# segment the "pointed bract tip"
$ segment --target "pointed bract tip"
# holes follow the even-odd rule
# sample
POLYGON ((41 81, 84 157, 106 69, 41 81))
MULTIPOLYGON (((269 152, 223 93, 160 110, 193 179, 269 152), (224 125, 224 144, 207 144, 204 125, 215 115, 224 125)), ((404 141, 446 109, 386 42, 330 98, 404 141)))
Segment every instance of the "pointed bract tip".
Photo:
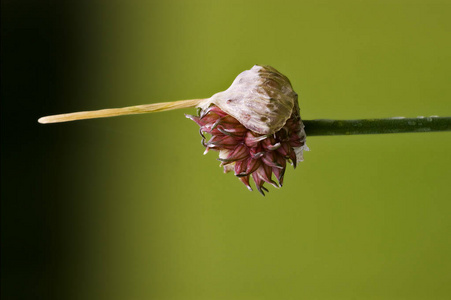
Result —
POLYGON ((46 117, 42 117, 38 119, 38 123, 42 124, 46 124, 50 122, 48 122, 46 117))

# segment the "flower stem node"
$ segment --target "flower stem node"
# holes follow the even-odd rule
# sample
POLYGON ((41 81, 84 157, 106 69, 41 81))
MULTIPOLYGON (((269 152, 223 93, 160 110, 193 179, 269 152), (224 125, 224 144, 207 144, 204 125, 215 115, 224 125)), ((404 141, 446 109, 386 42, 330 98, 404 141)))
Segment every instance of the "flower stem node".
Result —
POLYGON ((287 160, 295 168, 298 162, 303 161, 303 151, 308 149, 305 143, 306 137, 303 124, 300 116, 297 95, 293 90, 288 78, 269 66, 256 66, 239 74, 230 87, 225 91, 218 93, 199 103, 199 116, 185 115, 200 126, 200 133, 202 137, 202 144, 206 147, 205 154, 210 150, 219 151, 219 160, 225 173, 232 172, 252 191, 249 180, 251 176, 258 190, 263 196, 268 190, 262 185, 266 182, 278 188, 282 186, 287 160), (276 183, 272 178, 272 173, 278 179, 276 183), (209 135, 209 140, 205 135, 209 135))

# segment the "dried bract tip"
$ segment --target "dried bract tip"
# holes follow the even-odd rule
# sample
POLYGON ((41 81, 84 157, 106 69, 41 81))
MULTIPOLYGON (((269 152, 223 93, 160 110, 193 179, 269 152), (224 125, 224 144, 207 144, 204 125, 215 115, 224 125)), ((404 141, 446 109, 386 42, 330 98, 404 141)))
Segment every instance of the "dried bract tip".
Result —
POLYGON ((260 193, 264 195, 264 191, 269 191, 262 185, 266 182, 276 187, 282 187, 287 160, 295 167, 299 161, 303 161, 303 151, 308 149, 305 143, 306 137, 304 129, 299 113, 299 107, 297 101, 297 95, 293 90, 288 79, 273 68, 268 66, 254 66, 251 70, 245 71, 237 77, 230 88, 223 92, 216 94, 199 104, 200 110, 198 116, 186 115, 199 125, 202 138, 202 143, 206 148, 205 154, 210 150, 219 151, 220 166, 224 167, 224 172, 232 172, 252 191, 249 181, 251 177, 260 193), (277 183, 272 178, 272 173, 277 178, 277 183), (205 134, 211 135, 208 140, 205 134))

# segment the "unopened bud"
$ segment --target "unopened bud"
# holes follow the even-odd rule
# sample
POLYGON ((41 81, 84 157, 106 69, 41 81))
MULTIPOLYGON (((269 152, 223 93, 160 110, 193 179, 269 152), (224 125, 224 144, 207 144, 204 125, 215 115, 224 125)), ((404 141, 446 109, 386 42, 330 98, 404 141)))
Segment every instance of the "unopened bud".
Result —
POLYGON ((255 66, 250 70, 245 71, 238 75, 230 87, 225 91, 215 94, 211 98, 203 100, 198 106, 200 110, 199 116, 186 116, 194 121, 201 127, 202 143, 206 148, 205 154, 211 149, 219 152, 219 159, 226 172, 233 171, 236 176, 251 190, 249 181, 252 176, 258 190, 264 195, 264 191, 269 191, 262 185, 266 182, 277 187, 282 186, 286 165, 286 161, 290 161, 294 167, 303 159, 303 151, 308 149, 305 143, 306 137, 303 124, 299 114, 297 94, 293 91, 289 79, 270 66, 255 66), (277 183, 271 179, 273 172, 279 182, 277 183), (204 133, 210 134, 211 138, 207 141, 204 133))

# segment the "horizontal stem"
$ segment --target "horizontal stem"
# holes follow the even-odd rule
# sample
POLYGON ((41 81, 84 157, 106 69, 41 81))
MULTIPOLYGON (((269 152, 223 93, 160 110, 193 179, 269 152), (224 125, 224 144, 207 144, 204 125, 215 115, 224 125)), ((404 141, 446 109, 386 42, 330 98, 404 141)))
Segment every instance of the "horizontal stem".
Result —
MULTIPOLYGON (((439 117, 433 116, 431 117, 403 118, 402 117, 381 119, 334 120, 325 119, 309 120, 304 120, 305 129, 307 136, 344 135, 371 134, 394 133, 417 132, 451 131, 451 117, 439 117)), ((169 102, 132 106, 120 108, 105 109, 93 111, 86 111, 42 117, 38 121, 42 124, 64 122, 78 120, 109 117, 125 115, 164 111, 182 108, 194 107, 198 105, 206 99, 192 99, 169 102)))
POLYGON ((428 117, 406 118, 399 117, 395 118, 375 119, 338 120, 321 119, 313 120, 307 120, 303 121, 307 136, 345 135, 370 134, 398 133, 417 132, 451 131, 451 117, 428 117))

